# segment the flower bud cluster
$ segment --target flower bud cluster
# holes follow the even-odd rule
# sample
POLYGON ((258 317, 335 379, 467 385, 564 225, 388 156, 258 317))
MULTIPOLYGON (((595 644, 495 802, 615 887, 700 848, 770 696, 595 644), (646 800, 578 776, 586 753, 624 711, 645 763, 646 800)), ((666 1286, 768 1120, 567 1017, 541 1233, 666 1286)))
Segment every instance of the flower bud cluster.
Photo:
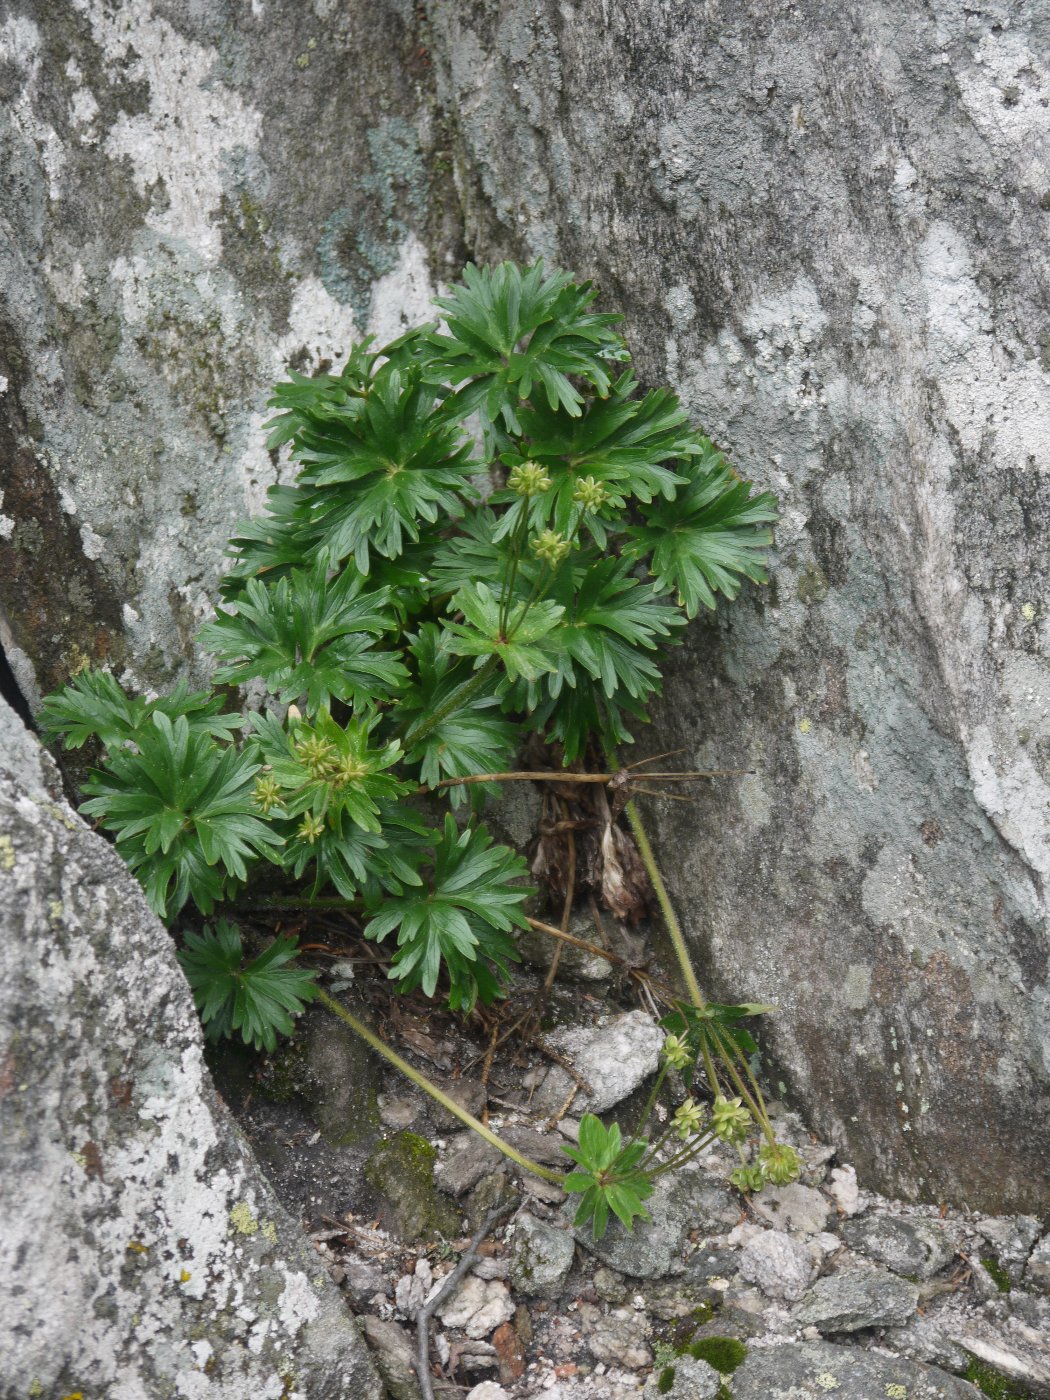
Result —
POLYGON ((592 511, 598 510, 608 500, 608 494, 603 485, 594 478, 589 476, 579 479, 573 494, 573 501, 592 511))
POLYGON ((531 543, 532 552, 539 558, 545 561, 553 567, 568 555, 572 544, 559 533, 548 528, 534 538, 531 543))
POLYGON ((519 495, 528 498, 548 491, 552 483, 551 477, 545 468, 535 463, 525 463, 513 467, 508 478, 508 487, 519 495))
POLYGON ((752 1121, 750 1112, 743 1106, 740 1096, 729 1100, 720 1095, 715 1099, 712 1109, 712 1129, 717 1137, 728 1143, 739 1144, 745 1141, 752 1121))
POLYGON ((700 1132, 704 1124, 705 1116, 704 1109, 690 1097, 676 1109, 673 1118, 673 1126, 679 1137, 684 1140, 700 1132))

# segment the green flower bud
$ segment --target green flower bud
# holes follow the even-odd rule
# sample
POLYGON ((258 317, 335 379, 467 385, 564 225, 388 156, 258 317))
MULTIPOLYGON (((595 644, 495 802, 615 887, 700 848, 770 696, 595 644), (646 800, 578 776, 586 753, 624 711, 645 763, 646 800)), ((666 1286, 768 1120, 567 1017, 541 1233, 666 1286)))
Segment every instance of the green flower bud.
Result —
POLYGON ((331 742, 312 734, 295 744, 295 752, 300 761, 308 770, 313 778, 323 778, 333 749, 331 742))
POLYGON ((705 1115, 702 1107, 690 1098, 677 1108, 673 1117, 674 1128, 680 1138, 684 1140, 699 1132, 703 1125, 705 1115))
POLYGON ((573 494, 573 499, 576 503, 581 504, 588 510, 596 511, 606 502, 608 495, 603 485, 594 478, 589 476, 579 480, 573 494))
POLYGON ((683 1070, 692 1062, 692 1056, 687 1042, 675 1035, 669 1035, 665 1040, 662 1052, 672 1069, 683 1070))
POLYGON ((765 1183, 765 1178, 761 1167, 756 1166, 750 1167, 741 1166, 730 1173, 729 1178, 730 1183, 743 1193, 750 1193, 760 1191, 765 1183))
POLYGON ((532 540, 531 547, 534 554, 549 563, 552 567, 566 557, 572 545, 558 533, 547 528, 532 540))
POLYGON ((327 775, 332 783, 341 786, 350 784, 367 775, 369 771, 368 767, 349 755, 342 755, 330 765, 327 771, 327 775))
POLYGON ((306 813, 303 818, 297 830, 297 835, 312 845, 324 832, 325 828, 324 820, 316 817, 310 813, 306 813))
POLYGON ((547 492, 552 484, 550 476, 545 468, 535 463, 526 463, 512 468, 508 478, 508 487, 518 494, 527 498, 547 492))
POLYGON ((786 1185, 797 1180, 800 1174, 802 1163, 796 1151, 789 1145, 780 1143, 768 1144, 762 1146, 758 1154, 762 1172, 768 1181, 775 1185, 786 1185))
POLYGON ((253 792, 253 802, 266 816, 275 807, 280 805, 282 799, 280 786, 272 778, 261 777, 256 780, 253 792))
POLYGON ((712 1128, 716 1136, 727 1143, 742 1144, 746 1139, 751 1122, 751 1115, 747 1108, 743 1107, 741 1098, 726 1099, 722 1096, 717 1096, 712 1109, 712 1128))

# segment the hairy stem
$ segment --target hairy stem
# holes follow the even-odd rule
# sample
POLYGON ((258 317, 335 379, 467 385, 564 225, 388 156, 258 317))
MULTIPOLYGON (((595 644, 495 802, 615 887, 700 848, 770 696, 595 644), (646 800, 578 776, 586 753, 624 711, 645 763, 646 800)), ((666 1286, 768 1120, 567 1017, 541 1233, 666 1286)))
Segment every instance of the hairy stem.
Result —
POLYGON ((318 988, 316 997, 329 1011, 347 1024, 361 1039, 450 1113, 460 1120, 507 1157, 531 1173, 558 1186, 562 1185, 562 1175, 534 1161, 509 1145, 442 1091, 423 1074, 408 1063, 325 990, 318 988))
MULTIPOLYGON (((719 1032, 715 1031, 714 1038, 719 1055, 734 1085, 746 1102, 767 1141, 771 1144, 775 1143, 775 1137, 758 1090, 758 1100, 744 1081, 733 1062, 732 1042, 728 1047, 719 1032)), ((748 1078, 757 1092, 758 1087, 748 1065, 745 1067, 748 1078)))
POLYGON ((482 688, 498 667, 499 662, 497 657, 491 655, 478 670, 458 687, 438 709, 421 720, 402 735, 406 743, 417 743, 428 734, 454 711, 467 704, 482 688))
POLYGON ((628 801, 625 811, 643 863, 651 881, 667 931, 673 946, 687 991, 694 1006, 703 1009, 706 1005, 690 957, 682 929, 674 910, 637 807, 633 801, 628 801))

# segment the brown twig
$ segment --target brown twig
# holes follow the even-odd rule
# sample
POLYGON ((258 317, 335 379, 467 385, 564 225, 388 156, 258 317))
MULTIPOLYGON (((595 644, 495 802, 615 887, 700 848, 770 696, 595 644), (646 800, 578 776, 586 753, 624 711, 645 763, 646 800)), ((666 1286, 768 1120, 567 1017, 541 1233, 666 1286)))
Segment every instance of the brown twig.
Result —
MULTIPOLYGON (((523 781, 559 783, 573 785, 582 784, 623 786, 630 783, 630 770, 625 769, 613 774, 596 774, 571 771, 512 771, 451 777, 442 780, 430 787, 420 787, 419 792, 426 793, 453 786, 462 786, 500 782, 523 781)), ((646 772, 643 776, 645 780, 688 781, 724 776, 747 776, 755 770, 698 770, 681 772, 646 772)))
POLYGON ((469 1243, 462 1257, 437 1294, 417 1311, 416 1318, 417 1330, 417 1353, 415 1368, 423 1400, 435 1400, 429 1365, 430 1322, 434 1313, 451 1297, 471 1265, 478 1257, 479 1247, 497 1223, 516 1209, 520 1203, 520 1197, 494 1209, 487 1214, 481 1226, 469 1243))

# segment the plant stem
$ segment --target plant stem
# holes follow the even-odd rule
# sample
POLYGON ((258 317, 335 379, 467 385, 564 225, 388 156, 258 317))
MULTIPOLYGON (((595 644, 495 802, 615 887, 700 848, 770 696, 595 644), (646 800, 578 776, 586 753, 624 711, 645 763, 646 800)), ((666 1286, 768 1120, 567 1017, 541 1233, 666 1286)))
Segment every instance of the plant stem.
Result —
MULTIPOLYGON (((427 792, 445 787, 510 781, 525 781, 576 784, 591 784, 610 785, 617 781, 621 774, 600 774, 584 773, 565 770, 539 771, 516 770, 504 772, 477 774, 445 778, 433 785, 433 789, 422 789, 427 792)), ((688 781, 719 776, 731 776, 743 774, 747 770, 710 770, 690 772, 649 773, 644 775, 647 780, 676 781, 688 781)))
POLYGON ((694 1006, 703 1009, 706 1004, 695 974, 682 929, 674 910, 646 832, 635 803, 628 800, 625 811, 643 863, 651 881, 689 996, 694 1006))
POLYGON ((640 1136, 651 1113, 670 1067, 669 1062, 664 1060, 645 1105, 637 1121, 635 1129, 627 1146, 632 1146, 640 1136))
POLYGON ((403 735, 405 742, 417 743, 453 712, 470 701, 484 685, 495 671, 499 664, 498 657, 490 656, 479 669, 450 695, 443 705, 403 735))
POLYGON ((522 497, 521 502, 521 515, 515 527, 512 542, 512 551, 510 573, 505 583, 498 614, 498 623, 501 634, 506 633, 520 558, 527 534, 530 514, 530 503, 528 497, 522 497))
POLYGON ((441 1090, 421 1072, 416 1069, 389 1047, 384 1041, 361 1022, 338 1001, 323 989, 317 988, 317 998, 329 1011, 347 1024, 361 1039, 438 1103, 506 1156, 531 1173, 558 1186, 562 1184, 563 1176, 525 1156, 503 1140, 441 1090))
POLYGON ((716 1136, 713 1132, 709 1132, 677 1149, 667 1161, 654 1168, 650 1168, 650 1173, 654 1178, 676 1169, 689 1161, 707 1146, 715 1140, 716 1136))
POLYGON ((728 1047, 721 1034, 712 1026, 717 1049, 729 1075, 741 1095, 746 1101, 755 1119, 767 1140, 771 1144, 775 1143, 775 1136, 772 1130, 761 1094, 749 1067, 745 1065, 747 1076, 757 1093, 758 1101, 744 1082, 733 1063, 733 1051, 737 1049, 730 1039, 728 1047))

